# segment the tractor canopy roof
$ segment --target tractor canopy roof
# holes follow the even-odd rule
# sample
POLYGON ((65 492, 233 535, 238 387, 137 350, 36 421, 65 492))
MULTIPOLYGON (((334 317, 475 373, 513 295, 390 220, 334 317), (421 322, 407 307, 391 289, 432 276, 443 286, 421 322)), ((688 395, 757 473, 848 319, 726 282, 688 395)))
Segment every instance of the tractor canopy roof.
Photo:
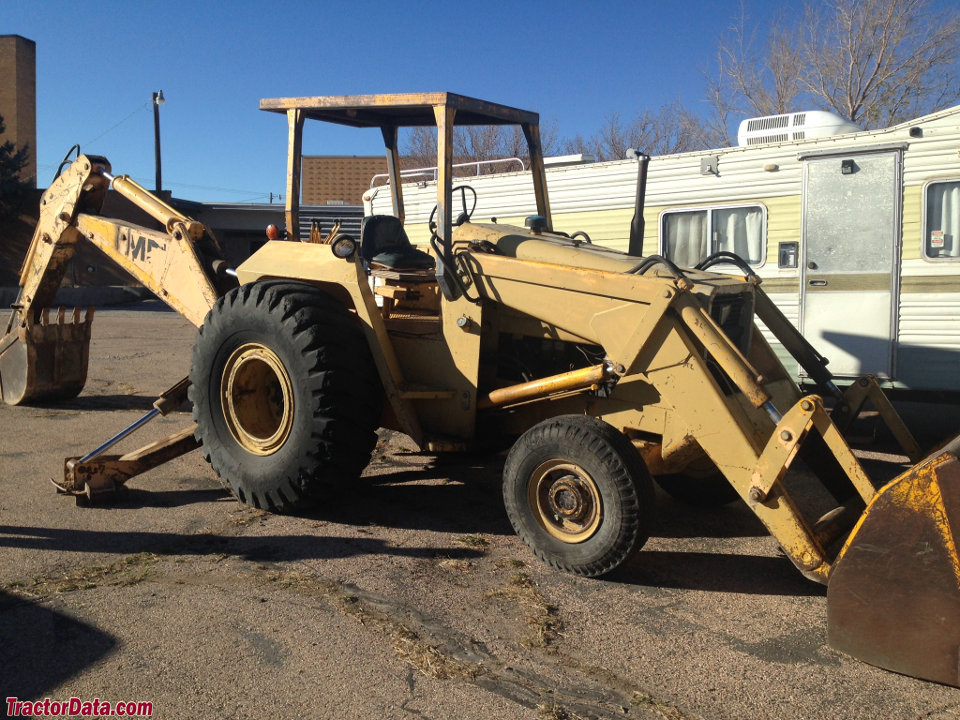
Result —
POLYGON ((455 111, 455 125, 488 125, 517 124, 538 125, 540 115, 536 113, 448 92, 417 93, 271 98, 260 100, 260 109, 285 114, 291 110, 300 110, 304 117, 339 124, 357 127, 409 127, 437 125, 435 109, 446 108, 455 111))

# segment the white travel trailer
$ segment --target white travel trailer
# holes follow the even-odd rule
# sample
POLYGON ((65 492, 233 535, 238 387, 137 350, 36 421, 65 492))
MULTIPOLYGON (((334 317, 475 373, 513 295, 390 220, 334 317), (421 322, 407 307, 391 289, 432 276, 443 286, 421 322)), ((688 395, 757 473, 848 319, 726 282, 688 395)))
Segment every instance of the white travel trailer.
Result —
MULTIPOLYGON (((718 250, 736 252, 763 280, 763 288, 784 313, 830 361, 829 370, 840 379, 875 373, 887 387, 923 392, 960 391, 960 105, 883 130, 862 131, 826 113, 797 113, 745 121, 740 134, 741 146, 655 157, 650 160, 643 217, 642 247, 629 247, 630 227, 636 206, 637 159, 547 168, 553 227, 570 234, 582 229, 590 234, 592 242, 639 255, 659 254, 682 266, 692 266, 718 250)), ((474 223, 490 217, 520 225, 536 210, 530 173, 511 172, 460 179, 478 192, 474 223)), ((420 180, 403 187, 406 218, 413 242, 428 241, 427 221, 436 199, 436 182, 420 180)), ((390 213, 389 194, 372 189, 363 196, 367 213, 390 213)))

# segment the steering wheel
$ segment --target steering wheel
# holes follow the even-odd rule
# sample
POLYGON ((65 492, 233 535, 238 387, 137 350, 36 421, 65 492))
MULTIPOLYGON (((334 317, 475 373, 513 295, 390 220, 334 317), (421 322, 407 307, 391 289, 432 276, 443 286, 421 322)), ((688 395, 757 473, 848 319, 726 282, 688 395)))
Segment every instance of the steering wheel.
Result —
MULTIPOLYGON (((462 185, 452 189, 452 194, 459 192, 461 196, 461 212, 453 223, 454 226, 459 226, 470 219, 476 208, 477 200, 477 194, 474 188, 468 185, 462 185), (468 212, 466 196, 468 191, 472 194, 472 203, 468 212)), ((438 205, 434 205, 428 220, 428 226, 432 234, 436 232, 437 226, 435 220, 438 209, 438 205)))

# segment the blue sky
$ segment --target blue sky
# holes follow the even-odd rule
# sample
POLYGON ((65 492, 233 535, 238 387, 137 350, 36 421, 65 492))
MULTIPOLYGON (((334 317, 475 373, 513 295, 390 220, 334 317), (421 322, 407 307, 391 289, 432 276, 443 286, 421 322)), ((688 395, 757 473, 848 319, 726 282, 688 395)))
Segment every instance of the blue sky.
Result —
MULTIPOLYGON (((418 0, 383 2, 238 1, 94 2, 53 2, 0 0, 0 34, 18 34, 37 42, 37 95, 39 184, 45 187, 68 148, 79 142, 84 152, 107 155, 117 173, 127 173, 152 188, 154 175, 152 92, 162 89, 167 103, 160 108, 164 186, 185 199, 238 202, 261 201, 284 190, 286 125, 282 116, 261 112, 257 105, 261 97, 386 92, 452 91, 539 112, 542 122, 555 122, 560 137, 593 134, 612 110, 625 116, 678 99, 692 108, 703 107, 703 71, 712 68, 717 38, 738 12, 739 2, 698 0, 611 2, 433 2, 418 0)), ((378 154, 383 151, 379 133, 310 124, 304 139, 306 154, 378 154)), ((759 20, 790 4, 781 0, 744 0, 748 15, 759 20)))

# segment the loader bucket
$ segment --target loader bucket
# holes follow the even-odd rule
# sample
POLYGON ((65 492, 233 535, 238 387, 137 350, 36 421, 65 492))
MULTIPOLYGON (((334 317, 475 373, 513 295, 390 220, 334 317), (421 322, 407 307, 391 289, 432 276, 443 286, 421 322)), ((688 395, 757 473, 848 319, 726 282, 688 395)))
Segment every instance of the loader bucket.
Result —
POLYGON ((81 308, 74 308, 68 317, 64 308, 59 308, 55 320, 51 322, 49 309, 43 310, 38 321, 12 330, 0 343, 0 390, 4 404, 15 405, 42 400, 60 400, 75 397, 84 387, 87 372, 93 308, 88 309, 81 320, 81 308))
POLYGON ((960 528, 960 437, 883 487, 872 500, 842 550, 828 581, 828 644, 865 662, 910 676, 960 687, 960 565, 955 538, 960 528))

